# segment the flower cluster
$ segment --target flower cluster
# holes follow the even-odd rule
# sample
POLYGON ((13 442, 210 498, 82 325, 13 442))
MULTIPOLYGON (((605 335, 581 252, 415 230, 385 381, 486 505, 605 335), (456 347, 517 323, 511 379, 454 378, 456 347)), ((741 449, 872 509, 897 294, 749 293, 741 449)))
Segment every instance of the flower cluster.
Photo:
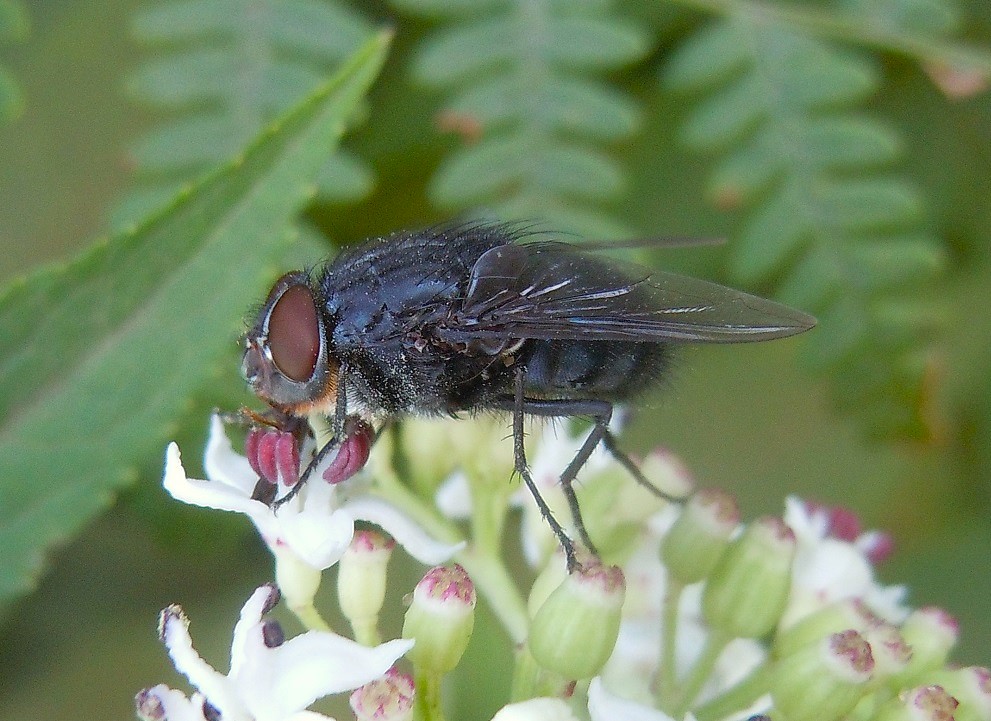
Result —
MULTIPOLYGON (((514 650, 511 692, 491 721, 715 721, 764 715, 789 721, 991 720, 991 673, 982 667, 953 668, 946 662, 958 636, 955 622, 940 609, 907 607, 904 587, 879 585, 873 569, 892 549, 885 534, 863 531, 852 512, 788 498, 783 515, 742 523, 734 499, 721 491, 693 489, 691 476, 676 458, 659 451, 642 460, 641 469, 663 492, 690 499, 677 505, 645 492, 605 451, 597 451, 583 469, 577 488, 586 528, 599 554, 582 553, 578 569, 569 574, 555 538, 511 476, 513 451, 498 420, 412 422, 381 436, 372 450, 369 429, 353 427, 337 452, 315 457, 312 442, 278 431, 249 433, 246 456, 235 453, 219 418, 213 418, 205 463, 208 481, 187 478, 174 444, 167 452, 164 488, 180 501, 248 515, 274 556, 277 587, 306 630, 290 640, 267 614, 280 596, 273 585, 262 586, 248 600, 235 627, 229 674, 216 671, 194 652, 183 610, 173 606, 161 613, 160 636, 175 665, 197 690, 192 696, 158 685, 137 695, 138 716, 156 721, 315 721, 328 718, 308 709, 320 697, 351 690, 351 708, 358 721, 439 721, 444 718, 445 679, 462 664, 473 632, 478 597, 484 598, 514 650), (410 594, 402 629, 383 630, 382 609, 390 603, 388 566, 397 542, 412 558, 431 567, 410 594), (323 570, 336 565, 338 608, 350 624, 352 640, 333 631, 313 604, 323 570), (520 528, 520 543, 506 542, 510 523, 520 528), (308 482, 297 488, 304 462, 313 465, 308 482)), ((551 510, 571 532, 567 501, 556 480, 583 440, 550 426, 532 428, 527 441, 533 476, 551 510)))

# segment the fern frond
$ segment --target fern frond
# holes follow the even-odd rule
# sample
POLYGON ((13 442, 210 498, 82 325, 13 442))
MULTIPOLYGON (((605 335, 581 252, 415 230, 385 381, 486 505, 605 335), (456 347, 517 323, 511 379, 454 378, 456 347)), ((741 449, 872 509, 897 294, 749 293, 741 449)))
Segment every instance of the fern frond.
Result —
MULTIPOLYGON (((21 41, 27 36, 29 29, 29 18, 25 6, 18 0, 0 0, 0 45, 21 41)), ((4 66, 0 66, 0 124, 12 121, 18 117, 23 110, 24 102, 23 95, 15 78, 4 66)))
POLYGON ((926 432, 928 341, 941 322, 937 306, 926 295, 944 263, 942 244, 925 230, 925 214, 918 190, 888 167, 899 155, 901 139, 891 128, 858 112, 858 105, 878 87, 878 73, 871 57, 842 49, 778 23, 761 20, 755 15, 717 21, 689 40, 672 59, 665 72, 668 88, 705 94, 703 99, 688 115, 682 136, 687 145, 718 157, 707 189, 713 201, 722 208, 746 210, 730 253, 731 272, 748 284, 778 280, 785 300, 819 315, 820 325, 805 346, 810 363, 834 375, 839 403, 857 414, 873 435, 922 435, 926 432))
POLYGON ((618 17, 607 2, 563 0, 535 0, 524 2, 445 0, 393 0, 400 9, 442 20, 441 26, 421 42, 412 69, 418 81, 446 92, 444 116, 462 119, 474 132, 466 132, 466 143, 445 158, 428 188, 433 203, 454 212, 479 211, 505 218, 538 219, 557 229, 598 237, 620 236, 628 232, 597 205, 616 197, 624 190, 625 176, 608 152, 608 144, 634 133, 640 121, 640 109, 632 99, 598 79, 604 73, 642 58, 649 49, 649 37, 633 24, 618 17))
MULTIPOLYGON (((142 103, 171 114, 168 121, 151 130, 132 147, 132 157, 137 169, 138 187, 118 204, 111 222, 121 227, 160 205, 191 179, 237 153, 267 122, 312 90, 337 64, 372 34, 372 26, 362 17, 342 4, 320 0, 182 0, 165 2, 136 14, 133 32, 140 42, 166 47, 166 54, 143 65, 129 78, 130 95, 142 103)), ((339 202, 360 199, 372 189, 372 171, 358 158, 340 149, 329 161, 318 182, 318 200, 339 202)))

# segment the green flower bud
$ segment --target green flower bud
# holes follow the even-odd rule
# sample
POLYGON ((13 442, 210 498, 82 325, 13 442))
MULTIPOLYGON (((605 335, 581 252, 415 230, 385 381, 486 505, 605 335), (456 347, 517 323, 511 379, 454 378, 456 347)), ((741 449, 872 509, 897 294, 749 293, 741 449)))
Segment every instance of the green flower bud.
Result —
POLYGON ((929 673, 944 666, 952 649, 956 645, 959 635, 959 627, 957 621, 943 610, 936 607, 925 607, 912 612, 902 625, 901 630, 903 636, 912 649, 912 657, 907 666, 894 680, 903 687, 929 683, 929 673))
POLYGON ((364 635, 369 632, 374 633, 385 596, 388 564, 395 542, 377 530, 356 530, 349 547, 339 562, 337 585, 338 600, 342 612, 352 625, 360 642, 365 643, 364 635))
POLYGON ((702 608, 704 617, 710 626, 731 638, 758 638, 768 633, 779 621, 784 610, 791 584, 791 568, 796 546, 794 533, 780 518, 766 517, 750 524, 721 557, 703 589, 702 608))
POLYGON ((772 653, 777 658, 783 658, 811 643, 815 643, 828 636, 849 629, 862 631, 880 622, 879 618, 869 610, 863 602, 856 599, 845 599, 828 605, 802 618, 792 625, 784 629, 779 629, 775 635, 772 653))
POLYGON ((899 629, 890 623, 882 622, 860 631, 870 645, 875 663, 874 676, 874 683, 884 682, 904 671, 912 657, 912 649, 906 642, 899 629))
POLYGON ((402 637, 415 640, 415 645, 407 654, 416 668, 418 674, 441 675, 454 669, 462 657, 472 633, 476 600, 475 590, 467 572, 458 564, 451 567, 439 566, 428 571, 415 588, 410 606, 406 613, 402 637))
POLYGON ((528 644, 533 656, 542 667, 571 679, 591 678, 602 668, 612 652, 618 636, 622 606, 625 594, 625 580, 619 567, 607 567, 592 560, 566 577, 539 608, 533 619, 528 644))
POLYGON ((954 721, 958 701, 944 689, 936 684, 914 688, 900 693, 898 697, 890 700, 883 705, 873 717, 871 721, 954 721))
POLYGON ((971 666, 957 669, 943 669, 929 675, 930 683, 939 685, 960 702, 953 716, 954 721, 991 721, 991 672, 988 668, 971 666))
POLYGON ((734 499, 722 491, 706 489, 698 492, 692 496, 665 537, 661 549, 662 560, 672 577, 685 585, 701 581, 709 575, 728 546, 730 537, 739 523, 739 510, 734 499))
POLYGON ((851 630, 830 636, 819 643, 808 646, 777 663, 772 674, 771 693, 775 707, 787 721, 834 721, 843 717, 853 709, 865 692, 873 671, 874 663, 870 645, 858 632, 851 630))
POLYGON ((527 601, 528 616, 533 619, 543 604, 568 576, 566 563, 563 552, 559 550, 552 555, 532 584, 527 601))

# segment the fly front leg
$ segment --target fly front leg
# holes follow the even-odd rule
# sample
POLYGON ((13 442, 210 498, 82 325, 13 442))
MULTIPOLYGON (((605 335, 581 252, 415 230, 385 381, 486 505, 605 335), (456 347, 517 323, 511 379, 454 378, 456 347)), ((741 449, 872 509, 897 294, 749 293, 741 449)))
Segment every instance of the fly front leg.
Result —
POLYGON ((296 496, 315 471, 331 453, 339 450, 344 434, 347 417, 346 364, 342 363, 338 370, 335 403, 335 411, 331 426, 331 437, 323 446, 318 448, 297 481, 284 496, 273 501, 271 507, 276 510, 296 496))

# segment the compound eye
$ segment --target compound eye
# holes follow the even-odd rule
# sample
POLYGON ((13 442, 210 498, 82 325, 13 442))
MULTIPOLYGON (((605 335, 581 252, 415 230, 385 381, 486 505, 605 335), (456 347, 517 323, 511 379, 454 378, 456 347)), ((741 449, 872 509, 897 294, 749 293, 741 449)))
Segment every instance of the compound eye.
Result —
POLYGON ((304 285, 293 285, 284 292, 272 308, 268 323, 268 343, 274 363, 280 372, 292 381, 301 382, 309 381, 315 372, 320 350, 321 332, 315 302, 309 289, 304 285))

